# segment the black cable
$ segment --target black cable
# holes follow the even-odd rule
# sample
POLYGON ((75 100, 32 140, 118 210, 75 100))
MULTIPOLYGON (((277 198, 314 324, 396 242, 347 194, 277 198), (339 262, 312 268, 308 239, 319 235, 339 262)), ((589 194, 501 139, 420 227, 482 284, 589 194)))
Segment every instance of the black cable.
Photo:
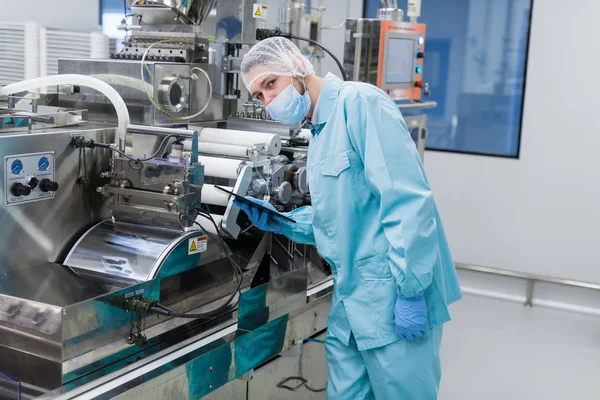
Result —
POLYGON ((225 254, 231 263, 237 280, 236 287, 232 292, 226 302, 222 305, 213 310, 202 313, 179 313, 157 302, 150 310, 157 314, 179 318, 202 319, 210 318, 233 310, 239 302, 239 295, 235 302, 232 302, 237 293, 241 293, 240 289, 243 281, 243 271, 239 265, 232 258, 233 253, 230 255, 225 243, 222 233, 213 217, 203 210, 197 209, 200 215, 210 220, 214 226, 219 238, 222 242, 220 242, 197 221, 188 218, 180 217, 197 225, 214 241, 224 250, 225 254))
POLYGON ((97 147, 109 149, 115 152, 123 157, 129 159, 128 163, 131 168, 137 170, 141 169, 144 166, 140 166, 139 168, 131 166, 131 162, 133 162, 137 165, 142 162, 151 160, 155 158, 160 153, 168 139, 173 138, 173 137, 178 138, 178 135, 174 134, 169 135, 165 136, 159 145, 158 149, 150 156, 142 159, 133 157, 124 153, 124 152, 108 144, 104 143, 96 142, 92 142, 92 147, 97 147))
MULTIPOLYGON (((225 305, 213 310, 203 313, 179 313, 174 311, 170 309, 165 309, 164 307, 154 306, 150 308, 150 312, 157 314, 171 317, 175 318, 198 319, 210 319, 224 315, 229 312, 233 311, 237 305, 237 301, 234 303, 225 303, 225 305)), ((236 291, 234 294, 238 293, 236 291)))
POLYGON ((314 45, 319 47, 331 56, 331 57, 335 62, 340 70, 343 80, 346 81, 348 80, 347 76, 343 67, 340 61, 339 60, 333 53, 316 41, 311 39, 293 35, 289 34, 283 34, 282 36, 292 39, 300 40, 308 42, 314 45))
POLYGON ((304 387, 308 390, 315 393, 323 392, 327 390, 327 386, 323 388, 319 389, 315 389, 310 387, 308 384, 304 384, 304 387))
MULTIPOLYGON (((303 377, 302 366, 302 358, 305 353, 301 350, 299 358, 298 376, 290 376, 285 378, 277 384, 277 387, 292 391, 296 391, 302 387, 305 388, 311 392, 316 393, 323 392, 327 390, 327 386, 317 389, 313 388, 308 385, 308 380, 303 377), (297 380, 301 382, 299 385, 293 388, 285 385, 286 382, 292 380, 297 380)), ((311 339, 313 338, 307 338, 304 342, 312 341, 319 342, 324 344, 324 341, 316 340, 311 339)))
MULTIPOLYGON (((207 210, 204 210, 200 208, 196 208, 196 209, 199 213, 199 214, 204 216, 208 219, 210 219, 217 232, 219 232, 219 229, 211 214, 210 210, 208 210, 208 204, 205 204, 207 210)), ((237 257, 243 261, 247 263, 251 262, 248 258, 241 256, 243 255, 238 254, 237 257)), ((227 249, 224 247, 220 245, 223 250, 227 253, 228 250, 231 254, 233 257, 233 253, 227 244, 227 249)), ((253 227, 252 223, 250 226, 241 231, 239 235, 240 235, 246 232, 251 228, 253 227)), ((225 243, 224 239, 222 239, 223 243, 225 243)), ((242 267, 239 269, 243 271, 242 267)))
POLYGON ((322 45, 316 41, 309 38, 302 37, 294 35, 290 33, 285 33, 276 28, 275 30, 269 29, 256 29, 256 40, 262 40, 271 37, 281 36, 290 39, 294 39, 308 42, 320 48, 330 55, 337 65, 342 75, 343 80, 347 81, 348 79, 344 69, 341 63, 337 57, 330 51, 322 45))
MULTIPOLYGON (((200 216, 202 216, 210 221, 213 225, 218 235, 221 240, 221 243, 217 242, 222 249, 223 249, 225 253, 229 258, 229 251, 233 256, 233 252, 225 246, 225 242, 220 228, 210 213, 202 209, 196 208, 200 216)), ((213 236, 208 232, 196 221, 191 221, 201 227, 202 230, 209 235, 213 236)), ((241 272, 241 269, 235 261, 231 260, 231 261, 241 272)))

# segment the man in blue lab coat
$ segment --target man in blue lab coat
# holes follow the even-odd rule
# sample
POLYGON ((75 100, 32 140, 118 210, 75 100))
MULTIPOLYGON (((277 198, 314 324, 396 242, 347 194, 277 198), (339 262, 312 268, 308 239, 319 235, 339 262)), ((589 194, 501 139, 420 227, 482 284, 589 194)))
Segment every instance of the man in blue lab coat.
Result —
MULTIPOLYGON (((329 370, 328 399, 436 399, 441 375, 439 352, 442 334, 442 324, 450 320, 448 305, 461 297, 455 269, 439 214, 417 150, 397 105, 384 91, 366 83, 344 82, 329 72, 325 78, 316 77, 311 64, 291 41, 276 36, 260 42, 249 50, 242 62, 242 78, 251 95, 263 103, 273 119, 291 126, 307 118, 312 133, 307 160, 308 179, 312 205, 300 208, 285 214, 298 222, 292 223, 240 202, 235 203, 245 211, 255 227, 284 235, 295 242, 315 245, 323 258, 332 266, 334 289, 325 343, 329 370)), ((272 207, 268 202, 252 199, 257 203, 272 207)))

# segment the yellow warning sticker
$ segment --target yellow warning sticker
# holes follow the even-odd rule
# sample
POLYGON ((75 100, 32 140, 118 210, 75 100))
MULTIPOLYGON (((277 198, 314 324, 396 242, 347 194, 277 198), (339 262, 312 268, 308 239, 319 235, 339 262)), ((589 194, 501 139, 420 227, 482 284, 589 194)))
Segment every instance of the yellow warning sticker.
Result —
POLYGON ((207 250, 207 236, 202 236, 198 237, 192 238, 188 240, 188 255, 197 254, 203 252, 207 250))
POLYGON ((268 8, 267 5, 259 3, 254 3, 253 6, 253 17, 256 18, 266 19, 267 17, 268 8))

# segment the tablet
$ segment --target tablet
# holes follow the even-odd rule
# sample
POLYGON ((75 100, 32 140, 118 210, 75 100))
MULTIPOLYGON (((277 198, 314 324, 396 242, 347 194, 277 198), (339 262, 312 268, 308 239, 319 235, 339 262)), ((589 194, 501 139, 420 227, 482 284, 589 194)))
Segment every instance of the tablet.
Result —
POLYGON ((296 221, 282 214, 265 207, 261 205, 246 199, 246 198, 221 187, 217 185, 214 185, 215 188, 222 191, 227 193, 233 196, 238 200, 251 206, 259 208, 261 210, 280 218, 284 219, 293 223, 296 223, 296 221))

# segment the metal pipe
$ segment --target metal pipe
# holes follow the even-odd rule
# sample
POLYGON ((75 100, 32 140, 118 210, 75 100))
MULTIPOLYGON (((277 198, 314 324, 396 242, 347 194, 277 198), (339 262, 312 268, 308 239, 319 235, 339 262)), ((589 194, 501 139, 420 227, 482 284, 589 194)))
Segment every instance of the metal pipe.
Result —
POLYGON ((130 133, 147 134, 159 136, 174 135, 178 135, 184 137, 192 137, 198 131, 194 130, 175 128, 170 128, 150 126, 136 125, 131 124, 127 127, 127 131, 130 133))
POLYGON ((560 278, 546 276, 526 273, 487 267, 473 265, 460 263, 454 263, 457 269, 491 274, 523 279, 531 281, 536 281, 576 287, 596 290, 600 290, 600 284, 592 283, 560 278))
POLYGON ((428 109, 437 107, 437 102, 433 101, 425 101, 423 102, 414 102, 408 103, 398 104, 398 108, 401 110, 418 109, 428 109))
POLYGON ((532 304, 533 298, 534 282, 536 281, 532 280, 527 280, 527 290, 525 304, 523 304, 527 307, 533 307, 533 302, 532 304))
POLYGON ((275 237, 273 235, 272 241, 279 245, 280 248, 288 255, 290 259, 294 259, 294 255, 288 251, 284 245, 275 237))
POLYGON ((287 151, 301 153, 307 154, 308 152, 308 148, 296 147, 291 147, 283 146, 282 149, 282 151, 287 151))
POLYGON ((0 88, 0 94, 4 94, 8 95, 25 91, 30 91, 40 88, 49 86, 70 85, 77 85, 91 88, 103 94, 112 104, 117 114, 118 120, 118 124, 117 135, 120 148, 120 141, 125 142, 127 128, 130 123, 130 119, 129 112, 125 103, 120 94, 111 86, 105 82, 90 76, 74 74, 65 74, 63 75, 57 75, 35 78, 11 84, 0 88))
POLYGON ((320 283, 315 285, 307 290, 307 297, 310 297, 330 287, 333 287, 333 278, 330 278, 320 283))
POLYGON ((42 123, 50 124, 54 124, 55 122, 54 116, 44 115, 34 115, 26 113, 24 114, 18 113, 14 113, 9 115, 12 117, 25 118, 30 118, 32 121, 42 123))
MULTIPOLYGON (((355 34, 355 50, 354 59, 353 74, 353 78, 352 76, 353 81, 360 81, 360 68, 362 48, 362 33, 358 34, 355 34)), ((360 19, 357 24, 361 25, 360 19)))
POLYGON ((31 120, 35 122, 45 123, 50 124, 54 124, 55 122, 54 116, 38 115, 34 116, 31 116, 31 120))

